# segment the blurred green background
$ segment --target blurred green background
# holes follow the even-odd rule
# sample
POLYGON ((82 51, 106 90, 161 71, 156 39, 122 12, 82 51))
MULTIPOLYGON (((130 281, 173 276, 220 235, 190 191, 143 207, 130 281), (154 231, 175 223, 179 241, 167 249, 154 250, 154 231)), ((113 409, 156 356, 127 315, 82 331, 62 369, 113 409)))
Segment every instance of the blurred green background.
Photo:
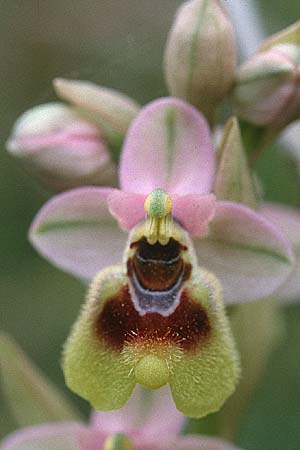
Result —
MULTIPOLYGON (((15 120, 25 109, 55 99, 51 83, 52 78, 59 76, 87 79, 122 90, 142 103, 166 94, 161 66, 164 43, 176 9, 181 2, 177 0, 75 0, 26 0, 1 0, 0 5, 0 50, 2 66, 0 73, 1 111, 0 192, 1 206, 0 241, 0 275, 1 305, 0 328, 10 332, 43 370, 66 391, 59 362, 62 345, 78 312, 85 290, 80 283, 55 269, 37 255, 27 242, 27 230, 34 215, 47 198, 47 194, 28 177, 6 153, 4 143, 15 120)), ((286 328, 284 340, 272 355, 265 377, 255 394, 244 420, 238 439, 239 446, 247 450, 300 450, 300 307, 296 305, 285 308, 283 312, 286 328)), ((263 180, 267 198, 300 207, 300 184, 293 163, 275 146, 259 163, 258 171, 263 180)), ((259 7, 269 33, 274 32, 300 18, 299 0, 260 0, 259 7)), ((0 437, 16 427, 7 409, 0 391, 0 437)), ((87 412, 87 405, 76 398, 77 403, 87 412)))

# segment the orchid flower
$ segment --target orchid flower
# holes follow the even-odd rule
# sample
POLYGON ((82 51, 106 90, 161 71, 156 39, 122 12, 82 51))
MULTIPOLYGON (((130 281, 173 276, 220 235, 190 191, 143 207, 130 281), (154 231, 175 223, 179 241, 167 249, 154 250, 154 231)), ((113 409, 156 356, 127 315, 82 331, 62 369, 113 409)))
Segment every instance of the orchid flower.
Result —
POLYGON ((128 404, 121 410, 113 412, 93 412, 89 425, 77 422, 62 422, 37 425, 19 430, 6 438, 0 445, 0 450, 60 450, 64 449, 73 450, 211 450, 238 450, 232 445, 219 439, 193 435, 183 436, 179 434, 184 422, 184 416, 174 408, 169 394, 164 388, 158 392, 147 397, 141 389, 137 389, 128 404))
POLYGON ((109 410, 122 407, 129 398, 136 382, 154 390, 169 382, 177 408, 187 415, 199 417, 219 409, 235 387, 239 372, 238 359, 224 311, 219 281, 205 269, 211 269, 222 283, 226 302, 248 301, 268 295, 280 286, 290 273, 293 254, 288 241, 278 229, 252 209, 234 202, 216 200, 212 190, 215 168, 215 155, 207 123, 201 114, 181 100, 167 98, 155 101, 143 109, 131 125, 125 142, 120 165, 120 190, 105 188, 81 188, 57 196, 42 208, 30 229, 30 239, 39 252, 59 267, 81 278, 89 280, 93 278, 85 306, 65 347, 64 368, 67 383, 70 388, 91 402, 95 409, 109 410), (123 264, 107 267, 120 262, 124 248, 123 264), (203 268, 198 267, 196 252, 203 268))

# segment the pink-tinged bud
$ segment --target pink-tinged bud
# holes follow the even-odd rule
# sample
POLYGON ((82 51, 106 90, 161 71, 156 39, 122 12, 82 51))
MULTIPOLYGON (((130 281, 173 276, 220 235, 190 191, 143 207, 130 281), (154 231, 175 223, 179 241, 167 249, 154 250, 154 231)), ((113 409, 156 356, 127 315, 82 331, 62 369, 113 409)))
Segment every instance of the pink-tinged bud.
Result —
POLYGON ((63 190, 83 185, 90 185, 115 184, 116 176, 116 168, 96 126, 84 120, 71 108, 59 103, 48 103, 34 108, 24 113, 17 121, 13 129, 12 134, 7 143, 7 148, 10 153, 21 160, 25 168, 47 187, 53 190, 63 190))
POLYGON ((179 10, 168 38, 165 53, 165 76, 171 94, 184 99, 196 106, 206 115, 208 119, 212 120, 216 108, 230 90, 234 80, 236 65, 236 48, 233 27, 220 1, 216 0, 191 0, 184 3, 179 10))
POLYGON ((277 129, 282 128, 300 117, 300 22, 297 23, 270 38, 263 43, 256 54, 240 67, 237 76, 237 82, 233 97, 235 111, 238 116, 251 123, 257 126, 265 126, 277 129))

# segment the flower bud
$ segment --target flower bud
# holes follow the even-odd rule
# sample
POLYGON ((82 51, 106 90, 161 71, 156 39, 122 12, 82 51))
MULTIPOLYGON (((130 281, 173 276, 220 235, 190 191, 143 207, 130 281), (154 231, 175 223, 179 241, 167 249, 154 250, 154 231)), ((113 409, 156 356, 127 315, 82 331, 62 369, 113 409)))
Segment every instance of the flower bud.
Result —
POLYGON ((129 97, 115 90, 100 86, 90 82, 57 78, 54 81, 54 87, 57 94, 61 99, 69 102, 74 107, 78 108, 81 114, 97 125, 100 126, 106 141, 111 146, 115 146, 116 142, 121 144, 127 132, 128 127, 139 111, 139 105, 129 97))
POLYGON ((277 129, 282 128, 294 120, 300 117, 300 21, 287 29, 273 36, 264 42, 256 54, 240 67, 237 77, 237 84, 233 96, 234 105, 236 114, 245 120, 257 126, 265 126, 277 129))
POLYGON ((27 170, 39 179, 46 187, 56 190, 64 190, 82 185, 93 184, 99 185, 104 184, 115 184, 116 168, 104 143, 98 128, 80 117, 75 110, 60 103, 48 103, 34 108, 24 113, 18 120, 7 143, 8 152, 21 160, 27 170))
POLYGON ((218 200, 228 201, 241 203, 255 209, 257 205, 255 185, 251 172, 249 168, 245 151, 242 140, 239 124, 235 117, 231 117, 228 121, 224 129, 223 135, 218 154, 218 165, 215 178, 214 187, 214 191, 218 200))
POLYGON ((165 52, 165 74, 169 90, 172 95, 182 98, 196 106, 206 115, 208 119, 212 120, 216 106, 221 102, 228 92, 232 85, 236 66, 236 50, 234 34, 232 25, 219 0, 189 0, 179 9, 177 16, 169 35, 165 52))

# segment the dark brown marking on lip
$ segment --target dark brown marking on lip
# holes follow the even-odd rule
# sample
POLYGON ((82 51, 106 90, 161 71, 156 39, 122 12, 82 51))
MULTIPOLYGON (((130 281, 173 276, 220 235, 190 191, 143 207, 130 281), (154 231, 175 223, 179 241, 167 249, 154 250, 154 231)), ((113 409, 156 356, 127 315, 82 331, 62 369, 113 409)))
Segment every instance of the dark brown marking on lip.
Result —
MULTIPOLYGON (((171 238, 166 246, 158 243, 152 245, 147 242, 146 238, 142 238, 140 241, 136 242, 132 248, 136 248, 133 257, 129 259, 127 264, 128 276, 131 276, 133 271, 134 271, 142 287, 150 291, 164 291, 170 289, 177 281, 184 270, 184 264, 180 252, 186 250, 186 247, 182 246, 179 242, 171 238)), ((187 273, 184 273, 184 279, 187 280, 187 273)))
POLYGON ((164 317, 158 313, 148 313, 142 316, 136 310, 132 302, 128 286, 126 285, 120 290, 119 294, 113 297, 105 303, 103 309, 97 318, 95 324, 95 330, 98 339, 110 346, 112 350, 121 351, 126 343, 134 343, 173 344, 186 351, 193 351, 206 342, 210 335, 211 328, 208 316, 204 308, 198 303, 192 300, 185 289, 182 294, 179 305, 170 316, 164 317))

